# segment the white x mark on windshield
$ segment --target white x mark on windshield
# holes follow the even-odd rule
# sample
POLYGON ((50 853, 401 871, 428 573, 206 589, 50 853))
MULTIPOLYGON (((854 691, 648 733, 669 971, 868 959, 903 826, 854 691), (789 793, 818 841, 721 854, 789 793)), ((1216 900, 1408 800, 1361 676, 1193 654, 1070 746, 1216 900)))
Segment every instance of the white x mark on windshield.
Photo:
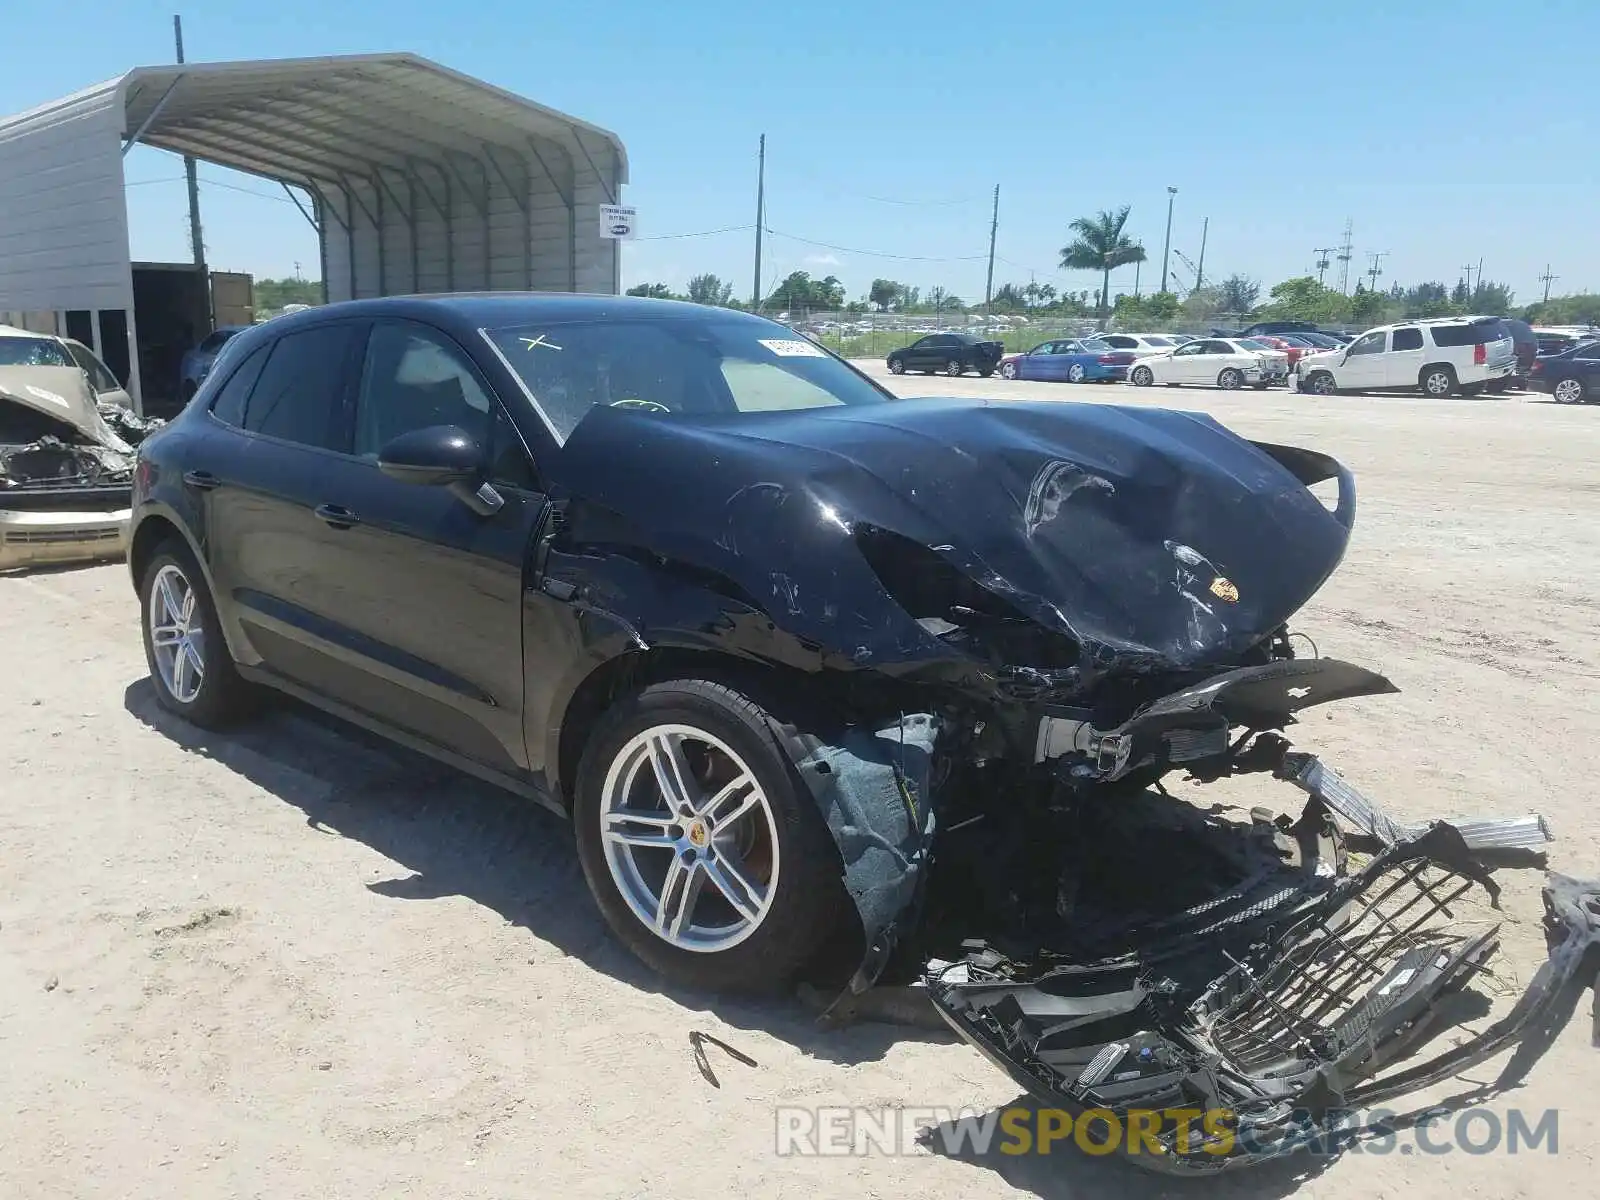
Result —
POLYGON ((558 351, 562 349, 560 346, 556 345, 548 340, 546 334, 541 334, 536 338, 523 337, 519 338, 530 351, 540 346, 544 346, 558 351))

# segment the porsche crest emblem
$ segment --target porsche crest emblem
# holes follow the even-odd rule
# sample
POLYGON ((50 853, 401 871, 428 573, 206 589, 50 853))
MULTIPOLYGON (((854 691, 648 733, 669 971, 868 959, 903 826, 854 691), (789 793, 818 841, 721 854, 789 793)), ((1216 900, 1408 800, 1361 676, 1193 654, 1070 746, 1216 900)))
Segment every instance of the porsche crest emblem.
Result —
POLYGON ((1210 585, 1209 590, 1218 598, 1228 603, 1238 603, 1240 596, 1239 590, 1233 582, 1219 575, 1210 585))

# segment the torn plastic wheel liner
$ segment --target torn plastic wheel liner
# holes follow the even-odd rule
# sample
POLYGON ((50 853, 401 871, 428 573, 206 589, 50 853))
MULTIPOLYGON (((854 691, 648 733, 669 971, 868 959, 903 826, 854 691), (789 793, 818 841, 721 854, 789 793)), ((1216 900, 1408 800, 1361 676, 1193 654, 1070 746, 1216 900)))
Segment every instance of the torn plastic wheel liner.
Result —
MULTIPOLYGON (((1177 1173, 1207 1173, 1361 1136, 1348 1116, 1442 1080, 1532 1035, 1600 971, 1600 884, 1551 875, 1544 889, 1549 957, 1510 1013, 1479 1035, 1416 1064, 1397 1067, 1454 1024, 1447 1010, 1498 949, 1499 924, 1468 930, 1452 928, 1452 912, 1469 893, 1499 894, 1489 872, 1454 826, 1441 822, 1382 851, 1357 873, 1336 879, 1313 870, 1284 894, 1246 897, 1182 915, 1157 941, 1119 958, 1075 962, 1047 955, 1017 962, 992 949, 977 949, 963 962, 939 965, 925 979, 932 1001, 950 1026, 1044 1104, 1124 1122, 1137 1112, 1160 1152, 1129 1155, 1140 1166, 1177 1173)), ((1326 816, 1321 800, 1312 796, 1306 818, 1326 816)))

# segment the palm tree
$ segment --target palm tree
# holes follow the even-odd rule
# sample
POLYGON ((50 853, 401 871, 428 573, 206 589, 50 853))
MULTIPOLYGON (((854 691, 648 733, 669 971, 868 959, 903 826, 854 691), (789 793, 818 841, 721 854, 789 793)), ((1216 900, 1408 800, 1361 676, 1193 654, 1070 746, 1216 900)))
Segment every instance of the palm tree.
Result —
POLYGON ((1124 229, 1132 207, 1126 204, 1118 211, 1103 211, 1093 218, 1080 218, 1071 222, 1068 230, 1076 236, 1072 243, 1061 250, 1061 269, 1102 271, 1102 285, 1100 297, 1100 311, 1103 319, 1109 307, 1109 275, 1116 267, 1146 261, 1144 248, 1125 236, 1124 229))

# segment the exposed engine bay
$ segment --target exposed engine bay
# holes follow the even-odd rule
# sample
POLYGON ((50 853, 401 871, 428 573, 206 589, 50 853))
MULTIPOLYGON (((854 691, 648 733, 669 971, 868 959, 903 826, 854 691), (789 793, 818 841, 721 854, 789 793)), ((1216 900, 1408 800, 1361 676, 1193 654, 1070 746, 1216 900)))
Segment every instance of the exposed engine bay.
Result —
MULTIPOLYGON (((75 368, 53 367, 0 367, 0 495, 15 489, 41 490, 113 487, 128 488, 134 465, 134 447, 115 432, 110 421, 122 421, 122 409, 96 405, 84 374, 75 368)), ((135 425, 145 424, 138 417, 126 414, 135 425)))

